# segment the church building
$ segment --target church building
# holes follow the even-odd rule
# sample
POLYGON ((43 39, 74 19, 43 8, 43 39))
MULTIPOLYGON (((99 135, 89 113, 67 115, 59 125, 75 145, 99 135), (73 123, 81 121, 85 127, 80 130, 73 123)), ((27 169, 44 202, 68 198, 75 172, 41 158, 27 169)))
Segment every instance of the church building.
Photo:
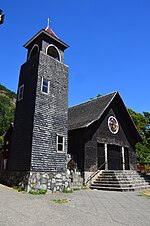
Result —
POLYGON ((104 170, 125 170, 136 169, 136 159, 135 144, 141 140, 141 138, 118 92, 114 92, 94 99, 84 103, 69 108, 68 125, 68 152, 72 155, 75 162, 77 162, 78 168, 84 173, 85 181, 89 175, 99 169, 104 170))
POLYGON ((64 52, 69 46, 61 40, 56 35, 48 25, 47 28, 41 30, 23 46, 27 49, 27 60, 21 67, 18 87, 14 125, 9 131, 5 137, 5 141, 8 153, 5 162, 5 173, 3 168, 1 175, 1 179, 9 181, 9 184, 16 184, 20 183, 25 187, 27 191, 31 190, 48 189, 52 191, 61 191, 68 187, 68 179, 67 170, 68 156, 70 156, 76 167, 75 171, 80 172, 85 182, 91 174, 99 169, 104 170, 124 170, 135 169, 136 161, 135 145, 141 138, 118 92, 111 93, 78 105, 68 109, 68 66, 64 64, 64 52))

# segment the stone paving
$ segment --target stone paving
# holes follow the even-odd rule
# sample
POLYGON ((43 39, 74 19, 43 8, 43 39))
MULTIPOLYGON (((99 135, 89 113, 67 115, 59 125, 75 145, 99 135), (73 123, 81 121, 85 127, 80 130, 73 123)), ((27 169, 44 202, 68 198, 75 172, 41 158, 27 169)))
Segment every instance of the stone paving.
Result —
POLYGON ((68 194, 60 193, 62 194, 31 195, 26 193, 18 192, 12 189, 2 185, 0 185, 0 226, 19 226, 23 225, 32 226, 80 226, 100 226, 98 225, 109 226, 109 225, 118 226, 126 225, 133 226, 150 226, 150 199, 146 197, 140 196, 138 192, 111 192, 95 190, 82 190, 78 191, 68 194), (70 200, 69 202, 62 204, 58 204, 51 201, 57 199, 62 199, 66 198, 70 200))

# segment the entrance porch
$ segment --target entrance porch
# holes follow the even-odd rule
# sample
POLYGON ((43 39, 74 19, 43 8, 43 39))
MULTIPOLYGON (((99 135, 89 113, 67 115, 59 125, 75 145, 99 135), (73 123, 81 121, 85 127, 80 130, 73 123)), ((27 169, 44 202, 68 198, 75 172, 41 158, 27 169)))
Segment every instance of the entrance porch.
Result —
POLYGON ((97 143, 97 161, 98 169, 103 170, 129 170, 129 151, 127 147, 120 146, 116 145, 109 144, 97 143))

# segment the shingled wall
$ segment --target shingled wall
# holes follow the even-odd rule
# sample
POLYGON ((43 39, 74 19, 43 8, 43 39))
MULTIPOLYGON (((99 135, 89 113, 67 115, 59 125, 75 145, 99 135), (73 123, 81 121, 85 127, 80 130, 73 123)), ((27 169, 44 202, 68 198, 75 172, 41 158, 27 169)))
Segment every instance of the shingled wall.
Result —
POLYGON ((67 144, 67 128, 68 106, 68 67, 56 60, 42 52, 40 52, 39 60, 38 75, 36 94, 35 107, 33 127, 32 152, 31 161, 31 171, 43 171, 66 172, 67 144), (57 134, 61 135, 65 137, 65 144, 64 153, 57 152, 56 144, 56 140, 57 134), (41 92, 41 86, 42 76, 50 81, 49 94, 45 94, 41 92))

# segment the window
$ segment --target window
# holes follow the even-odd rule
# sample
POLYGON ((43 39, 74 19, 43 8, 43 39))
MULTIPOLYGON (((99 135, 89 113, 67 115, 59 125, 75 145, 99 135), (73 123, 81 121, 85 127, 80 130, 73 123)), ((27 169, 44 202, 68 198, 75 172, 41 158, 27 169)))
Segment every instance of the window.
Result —
POLYGON ((64 150, 64 137, 59 135, 57 135, 57 151, 59 152, 63 152, 64 150))
POLYGON ((114 116, 110 116, 108 119, 108 127, 110 131, 114 134, 117 134, 119 129, 119 124, 117 120, 114 116))
POLYGON ((19 102, 22 98, 23 100, 24 87, 24 85, 23 85, 19 87, 18 96, 18 100, 19 102))
POLYGON ((41 91, 44 93, 48 94, 49 92, 49 81, 46 79, 42 78, 42 82, 41 91))
POLYGON ((39 46, 36 44, 35 44, 30 51, 28 56, 28 60, 29 60, 35 55, 39 52, 39 46))
POLYGON ((60 61, 60 57, 59 52, 57 48, 54 46, 52 45, 48 47, 47 51, 47 55, 49 55, 55 59, 59 61, 60 61))

